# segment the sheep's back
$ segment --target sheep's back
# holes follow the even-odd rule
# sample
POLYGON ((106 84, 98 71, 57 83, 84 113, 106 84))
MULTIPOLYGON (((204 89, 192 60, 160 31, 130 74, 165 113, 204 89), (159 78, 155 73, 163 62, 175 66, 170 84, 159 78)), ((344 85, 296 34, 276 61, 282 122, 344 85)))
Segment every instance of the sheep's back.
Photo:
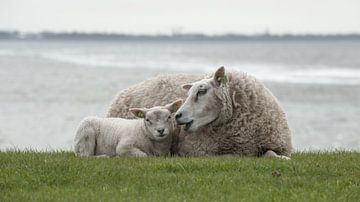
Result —
POLYGON ((136 118, 129 112, 129 108, 144 107, 150 108, 154 106, 163 106, 172 102, 179 98, 186 99, 187 95, 187 91, 181 88, 181 85, 199 80, 204 77, 199 75, 179 74, 170 75, 160 75, 154 78, 149 79, 138 84, 127 88, 119 92, 113 100, 106 117, 136 118))

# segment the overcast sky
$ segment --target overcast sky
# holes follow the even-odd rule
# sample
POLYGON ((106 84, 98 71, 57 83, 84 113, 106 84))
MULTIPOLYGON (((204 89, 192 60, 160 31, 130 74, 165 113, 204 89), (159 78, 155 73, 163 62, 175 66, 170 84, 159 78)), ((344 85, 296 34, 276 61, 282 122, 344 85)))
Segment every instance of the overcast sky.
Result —
POLYGON ((58 31, 116 32, 129 33, 145 33, 149 34, 164 33, 169 33, 173 30, 185 32, 199 32, 209 34, 236 33, 255 33, 264 32, 267 28, 273 33, 342 33, 355 32, 360 33, 360 0, 227 0, 182 0, 176 1, 168 0, 47 0, 0 0, 0 30, 41 31, 47 30, 58 31))

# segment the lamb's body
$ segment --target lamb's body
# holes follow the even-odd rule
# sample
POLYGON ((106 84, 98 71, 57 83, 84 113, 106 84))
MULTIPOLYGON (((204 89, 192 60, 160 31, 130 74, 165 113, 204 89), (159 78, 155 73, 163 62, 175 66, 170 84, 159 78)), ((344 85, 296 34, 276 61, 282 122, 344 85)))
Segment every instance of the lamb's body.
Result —
POLYGON ((171 134, 165 139, 156 141, 149 138, 148 132, 145 127, 143 119, 133 119, 133 120, 118 118, 106 118, 88 117, 81 122, 75 138, 75 153, 85 156, 97 155, 118 156, 141 156, 154 155, 158 156, 163 155, 168 155, 170 151, 172 136, 171 134))
MULTIPOLYGON (((291 139, 291 135, 284 112, 279 105, 276 99, 264 85, 253 77, 241 72, 231 72, 226 75, 230 79, 226 86, 230 96, 227 101, 230 105, 224 106, 224 111, 217 121, 220 124, 211 124, 197 131, 192 134, 182 129, 179 135, 178 146, 174 151, 182 155, 188 155, 192 156, 203 155, 219 155, 232 154, 252 156, 262 155, 270 149, 280 155, 289 156, 292 150, 291 139)), ((134 117, 126 111, 131 107, 141 104, 150 106, 154 104, 160 105, 168 102, 177 97, 184 98, 188 97, 186 91, 181 88, 182 84, 194 82, 206 77, 187 75, 164 75, 146 81, 124 90, 115 98, 108 113, 108 117, 121 117, 130 118, 134 117)))

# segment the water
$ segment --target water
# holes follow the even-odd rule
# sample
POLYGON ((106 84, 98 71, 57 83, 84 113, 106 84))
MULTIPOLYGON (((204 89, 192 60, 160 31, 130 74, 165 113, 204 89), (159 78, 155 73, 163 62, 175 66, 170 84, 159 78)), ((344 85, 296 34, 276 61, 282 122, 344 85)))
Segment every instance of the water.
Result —
POLYGON ((196 43, 192 42, 72 42, 61 42, 55 42, 1 43, 0 55, 24 55, 35 56, 56 61, 94 67, 144 68, 149 69, 164 69, 193 71, 194 70, 211 71, 214 67, 226 64, 228 67, 240 69, 255 75, 263 80, 296 83, 325 83, 360 84, 360 42, 289 42, 285 43, 273 42, 200 42, 196 43))
POLYGON ((90 114, 104 116, 112 98, 119 90, 160 73, 173 73, 177 72, 196 73, 212 72, 219 66, 223 65, 227 68, 241 70, 254 75, 264 82, 279 99, 287 114, 293 133, 293 142, 297 150, 351 149, 360 150, 359 124, 360 112, 358 105, 360 98, 360 42, 206 42, 160 42, 68 41, 0 41, 0 149, 15 147, 19 148, 52 149, 70 149, 76 127, 81 118, 90 114))

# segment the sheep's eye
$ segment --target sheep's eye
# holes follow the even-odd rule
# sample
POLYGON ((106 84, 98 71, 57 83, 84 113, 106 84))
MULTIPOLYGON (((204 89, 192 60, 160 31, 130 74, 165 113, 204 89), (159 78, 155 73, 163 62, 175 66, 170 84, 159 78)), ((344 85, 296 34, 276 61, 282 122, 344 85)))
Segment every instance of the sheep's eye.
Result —
POLYGON ((207 90, 208 89, 200 89, 197 93, 197 95, 202 95, 206 94, 207 90))
POLYGON ((169 116, 168 119, 171 119, 171 116, 169 116))
POLYGON ((151 121, 148 119, 145 120, 150 124, 151 124, 151 121))

